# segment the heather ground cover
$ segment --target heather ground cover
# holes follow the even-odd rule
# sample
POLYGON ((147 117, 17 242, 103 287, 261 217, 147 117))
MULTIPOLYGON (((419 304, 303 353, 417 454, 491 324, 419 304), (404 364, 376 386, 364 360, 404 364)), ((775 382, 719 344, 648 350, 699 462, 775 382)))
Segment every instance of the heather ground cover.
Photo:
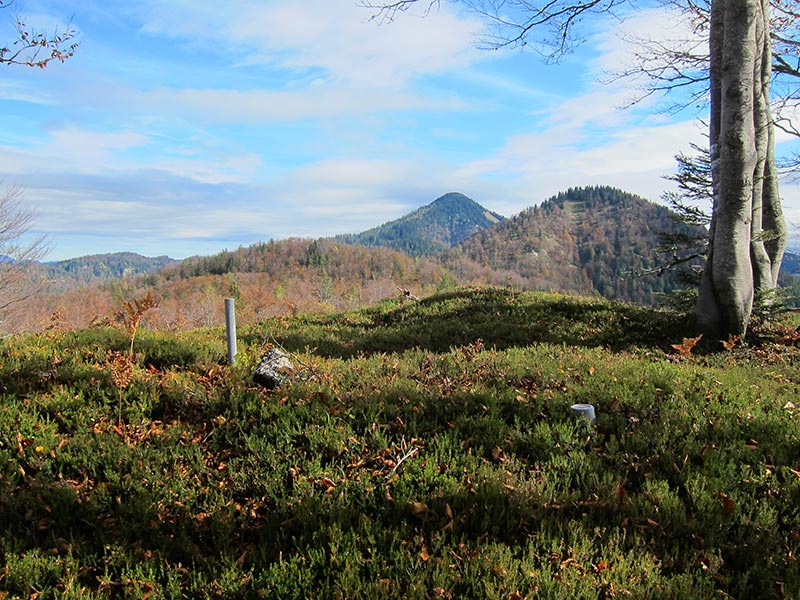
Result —
POLYGON ((686 336, 675 313, 599 300, 485 288, 463 289, 414 302, 388 301, 370 308, 333 315, 303 314, 269 320, 240 331, 240 355, 234 368, 226 366, 224 331, 137 331, 131 356, 131 330, 103 328, 7 338, 0 350, 0 598, 589 598, 800 598, 800 432, 798 350, 792 323, 760 328, 756 339, 704 355, 682 341, 686 336), (284 348, 295 362, 294 382, 273 391, 252 384, 252 367, 269 344, 284 348), (591 424, 573 418, 568 407, 576 402, 595 405, 597 420, 591 424))

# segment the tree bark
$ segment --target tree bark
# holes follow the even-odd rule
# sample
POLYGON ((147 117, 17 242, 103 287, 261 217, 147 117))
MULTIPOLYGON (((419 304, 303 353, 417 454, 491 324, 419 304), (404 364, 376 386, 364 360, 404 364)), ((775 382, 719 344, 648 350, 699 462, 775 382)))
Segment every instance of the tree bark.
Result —
POLYGON ((764 48, 762 52, 761 93, 767 117, 766 161, 763 179, 762 202, 762 231, 765 232, 764 246, 770 262, 770 281, 766 289, 773 289, 777 287, 778 277, 788 238, 788 230, 781 203, 778 184, 778 177, 775 156, 774 122, 770 106, 770 88, 772 77, 772 52, 769 25, 769 0, 762 0, 763 19, 766 25, 765 30, 764 48))
POLYGON ((711 0, 710 47, 711 111, 710 126, 713 202, 713 216, 709 234, 709 251, 695 313, 700 327, 710 338, 721 339, 745 333, 751 315, 755 291, 775 288, 785 245, 786 228, 780 206, 774 156, 773 124, 769 104, 770 69, 769 10, 768 0, 711 0))

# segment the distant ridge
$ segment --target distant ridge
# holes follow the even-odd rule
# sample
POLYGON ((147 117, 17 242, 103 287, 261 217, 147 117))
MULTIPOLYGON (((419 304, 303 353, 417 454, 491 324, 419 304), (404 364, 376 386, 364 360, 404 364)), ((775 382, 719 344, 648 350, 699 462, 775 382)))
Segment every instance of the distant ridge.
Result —
POLYGON ((788 277, 790 276, 794 278, 800 278, 800 253, 796 250, 787 250, 784 255, 783 262, 782 260, 780 274, 788 277))
POLYGON ((147 257, 131 252, 120 252, 116 253, 90 255, 59 261, 42 263, 38 266, 43 272, 46 278, 53 284, 65 287, 133 276, 154 273, 165 267, 180 262, 167 256, 147 257))
POLYGON ((348 243, 369 246, 383 246, 404 252, 412 256, 434 255, 457 245, 476 233, 505 221, 505 217, 490 211, 462 193, 450 192, 438 198, 434 201, 398 219, 357 234, 338 236, 338 240, 348 243))

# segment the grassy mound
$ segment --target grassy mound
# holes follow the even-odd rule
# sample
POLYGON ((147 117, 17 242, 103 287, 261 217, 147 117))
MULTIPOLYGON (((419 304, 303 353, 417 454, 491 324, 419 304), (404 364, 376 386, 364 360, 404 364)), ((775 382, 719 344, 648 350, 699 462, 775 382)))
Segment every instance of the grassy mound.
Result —
POLYGON ((272 320, 242 332, 238 365, 226 367, 223 331, 206 329, 183 334, 139 331, 131 358, 127 334, 110 328, 7 339, 0 349, 0 557, 0 598, 176 598, 180 597, 349 598, 800 598, 800 432, 798 350, 796 346, 763 344, 700 357, 671 348, 683 339, 673 314, 597 300, 489 289, 465 289, 415 302, 390 301, 366 310, 331 316, 308 315, 272 320), (288 349, 297 366, 295 382, 271 392, 251 384, 252 369, 267 343, 288 349), (577 402, 594 404, 598 419, 591 425, 573 418, 568 407, 577 402))

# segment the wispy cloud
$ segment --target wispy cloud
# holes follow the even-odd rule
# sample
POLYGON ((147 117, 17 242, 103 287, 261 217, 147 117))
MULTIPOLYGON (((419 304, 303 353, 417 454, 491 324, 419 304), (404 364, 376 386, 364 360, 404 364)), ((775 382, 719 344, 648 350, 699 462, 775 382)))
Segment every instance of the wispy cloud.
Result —
MULTIPOLYGON (((199 11, 195 2, 173 2, 165 11, 162 2, 138 2, 146 21, 142 30, 150 35, 171 36, 197 44, 215 44, 238 54, 238 63, 287 69, 297 77, 307 78, 308 73, 316 73, 325 81, 366 88, 401 88, 412 78, 465 67, 482 57, 471 43, 484 26, 480 20, 457 14, 445 5, 425 18, 409 18, 381 27, 370 21, 370 13, 351 0, 308 0, 304 2, 258 2, 234 0, 217 6, 204 5, 199 11)), ((290 75, 289 83, 296 80, 290 75)))
POLYGON ((358 90, 321 86, 310 90, 296 91, 188 89, 179 90, 164 88, 134 94, 138 99, 137 105, 152 110, 160 109, 166 112, 189 114, 213 123, 240 123, 261 124, 296 120, 359 116, 371 113, 426 110, 463 110, 465 106, 463 102, 451 95, 438 98, 425 98, 410 92, 393 93, 377 90, 358 90))

